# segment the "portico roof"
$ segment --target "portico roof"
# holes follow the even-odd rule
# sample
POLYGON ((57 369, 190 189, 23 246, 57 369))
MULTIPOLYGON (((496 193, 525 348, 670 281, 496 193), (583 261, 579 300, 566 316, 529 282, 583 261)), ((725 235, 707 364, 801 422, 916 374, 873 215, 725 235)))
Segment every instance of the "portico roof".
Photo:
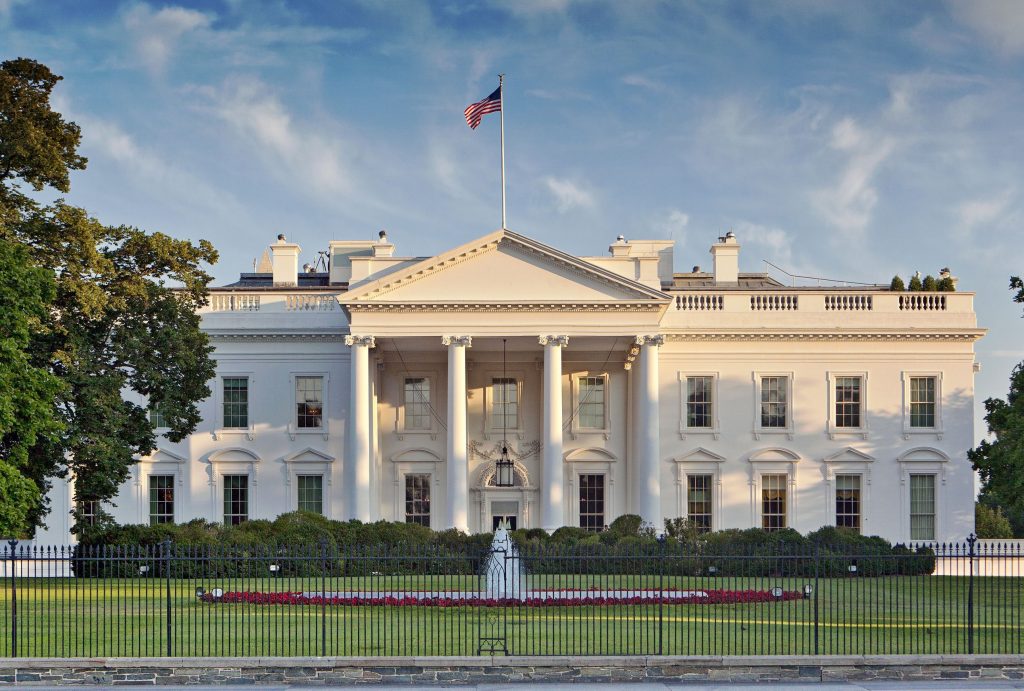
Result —
POLYGON ((350 288, 348 292, 339 296, 339 302, 348 311, 436 310, 447 311, 577 311, 581 309, 600 311, 652 311, 661 314, 672 300, 666 294, 512 231, 501 229, 443 253, 350 288))

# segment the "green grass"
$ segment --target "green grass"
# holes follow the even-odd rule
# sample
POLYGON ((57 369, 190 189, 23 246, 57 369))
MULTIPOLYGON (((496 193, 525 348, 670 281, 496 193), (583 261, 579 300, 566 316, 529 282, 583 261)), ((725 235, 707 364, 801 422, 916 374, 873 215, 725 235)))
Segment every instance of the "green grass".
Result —
MULTIPOLYGON (((967 652, 967 578, 934 576, 820 579, 814 599, 733 605, 642 605, 563 607, 352 607, 276 606, 201 603, 194 597, 194 588, 219 586, 228 591, 479 590, 480 579, 470 576, 377 576, 354 578, 260 578, 170 581, 171 653, 176 656, 357 655, 474 655, 486 638, 513 654, 731 654, 944 653, 967 652)), ((153 579, 17 579, 18 653, 23 656, 154 656, 167 654, 168 581, 153 579)), ((975 653, 1021 653, 1024 649, 1024 578, 974 578, 975 653)), ((532 577, 531 588, 651 588, 765 590, 775 585, 796 591, 814 580, 799 578, 705 578, 666 576, 592 576, 566 575, 532 577)), ((0 656, 11 655, 12 591, 0 588, 0 656)))

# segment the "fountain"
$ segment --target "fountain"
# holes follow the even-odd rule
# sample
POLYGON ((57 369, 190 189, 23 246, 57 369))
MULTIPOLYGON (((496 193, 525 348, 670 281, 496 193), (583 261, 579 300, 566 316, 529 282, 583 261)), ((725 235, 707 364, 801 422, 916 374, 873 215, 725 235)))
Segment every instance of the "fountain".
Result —
POLYGON ((502 520, 495 531, 491 547, 491 552, 484 567, 485 587, 485 595, 487 599, 506 600, 527 600, 527 590, 524 585, 524 569, 518 549, 509 537, 507 521, 502 520))

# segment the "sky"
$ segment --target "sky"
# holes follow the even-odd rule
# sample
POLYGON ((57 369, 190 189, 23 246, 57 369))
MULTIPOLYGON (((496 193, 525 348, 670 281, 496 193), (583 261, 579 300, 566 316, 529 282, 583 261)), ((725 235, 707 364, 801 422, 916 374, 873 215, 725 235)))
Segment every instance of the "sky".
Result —
POLYGON ((69 199, 107 224, 125 224, 215 244, 222 258, 213 269, 217 284, 233 281, 280 232, 303 245, 303 262, 333 239, 372 239, 384 228, 402 256, 434 255, 500 227, 499 120, 490 114, 475 132, 467 127, 461 111, 493 90, 504 72, 508 227, 576 255, 603 255, 616 236, 675 239, 677 271, 710 264, 709 245, 728 229, 741 240, 741 270, 763 271, 765 259, 793 273, 872 283, 950 267, 962 290, 975 291, 979 324, 991 331, 978 345, 977 435, 985 397, 1005 396, 1011 367, 1024 358, 1024 320, 1007 287, 1010 276, 1024 274, 1024 16, 1022 0, 661 2, 650 0, 283 1, 235 0, 178 3, 0 0, 0 59, 31 56, 63 76, 53 104, 81 126, 88 169, 74 174, 69 199))

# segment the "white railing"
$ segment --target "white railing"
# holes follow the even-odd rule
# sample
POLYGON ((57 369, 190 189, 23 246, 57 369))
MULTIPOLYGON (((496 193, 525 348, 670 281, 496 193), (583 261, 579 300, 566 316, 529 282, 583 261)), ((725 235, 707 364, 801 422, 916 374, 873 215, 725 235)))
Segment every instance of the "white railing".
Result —
POLYGON ((796 295, 778 294, 761 294, 750 296, 750 309, 754 311, 794 311, 799 309, 798 297, 796 295))
POLYGON ((899 302, 900 309, 906 311, 945 311, 947 302, 946 295, 941 294, 921 293, 908 293, 910 294, 900 295, 899 302))
POLYGON ((873 309, 873 299, 871 295, 856 294, 846 295, 841 294, 839 295, 824 295, 825 309, 829 311, 841 310, 862 311, 869 311, 873 309))
POLYGON ((211 295, 211 311, 234 311, 249 312, 260 311, 261 296, 256 294, 215 293, 211 295))
POLYGON ((333 311, 338 305, 336 298, 332 295, 291 294, 285 295, 286 301, 286 311, 333 311))
POLYGON ((682 310, 724 310, 724 296, 720 294, 697 294, 695 295, 681 295, 676 297, 676 308, 682 310))

